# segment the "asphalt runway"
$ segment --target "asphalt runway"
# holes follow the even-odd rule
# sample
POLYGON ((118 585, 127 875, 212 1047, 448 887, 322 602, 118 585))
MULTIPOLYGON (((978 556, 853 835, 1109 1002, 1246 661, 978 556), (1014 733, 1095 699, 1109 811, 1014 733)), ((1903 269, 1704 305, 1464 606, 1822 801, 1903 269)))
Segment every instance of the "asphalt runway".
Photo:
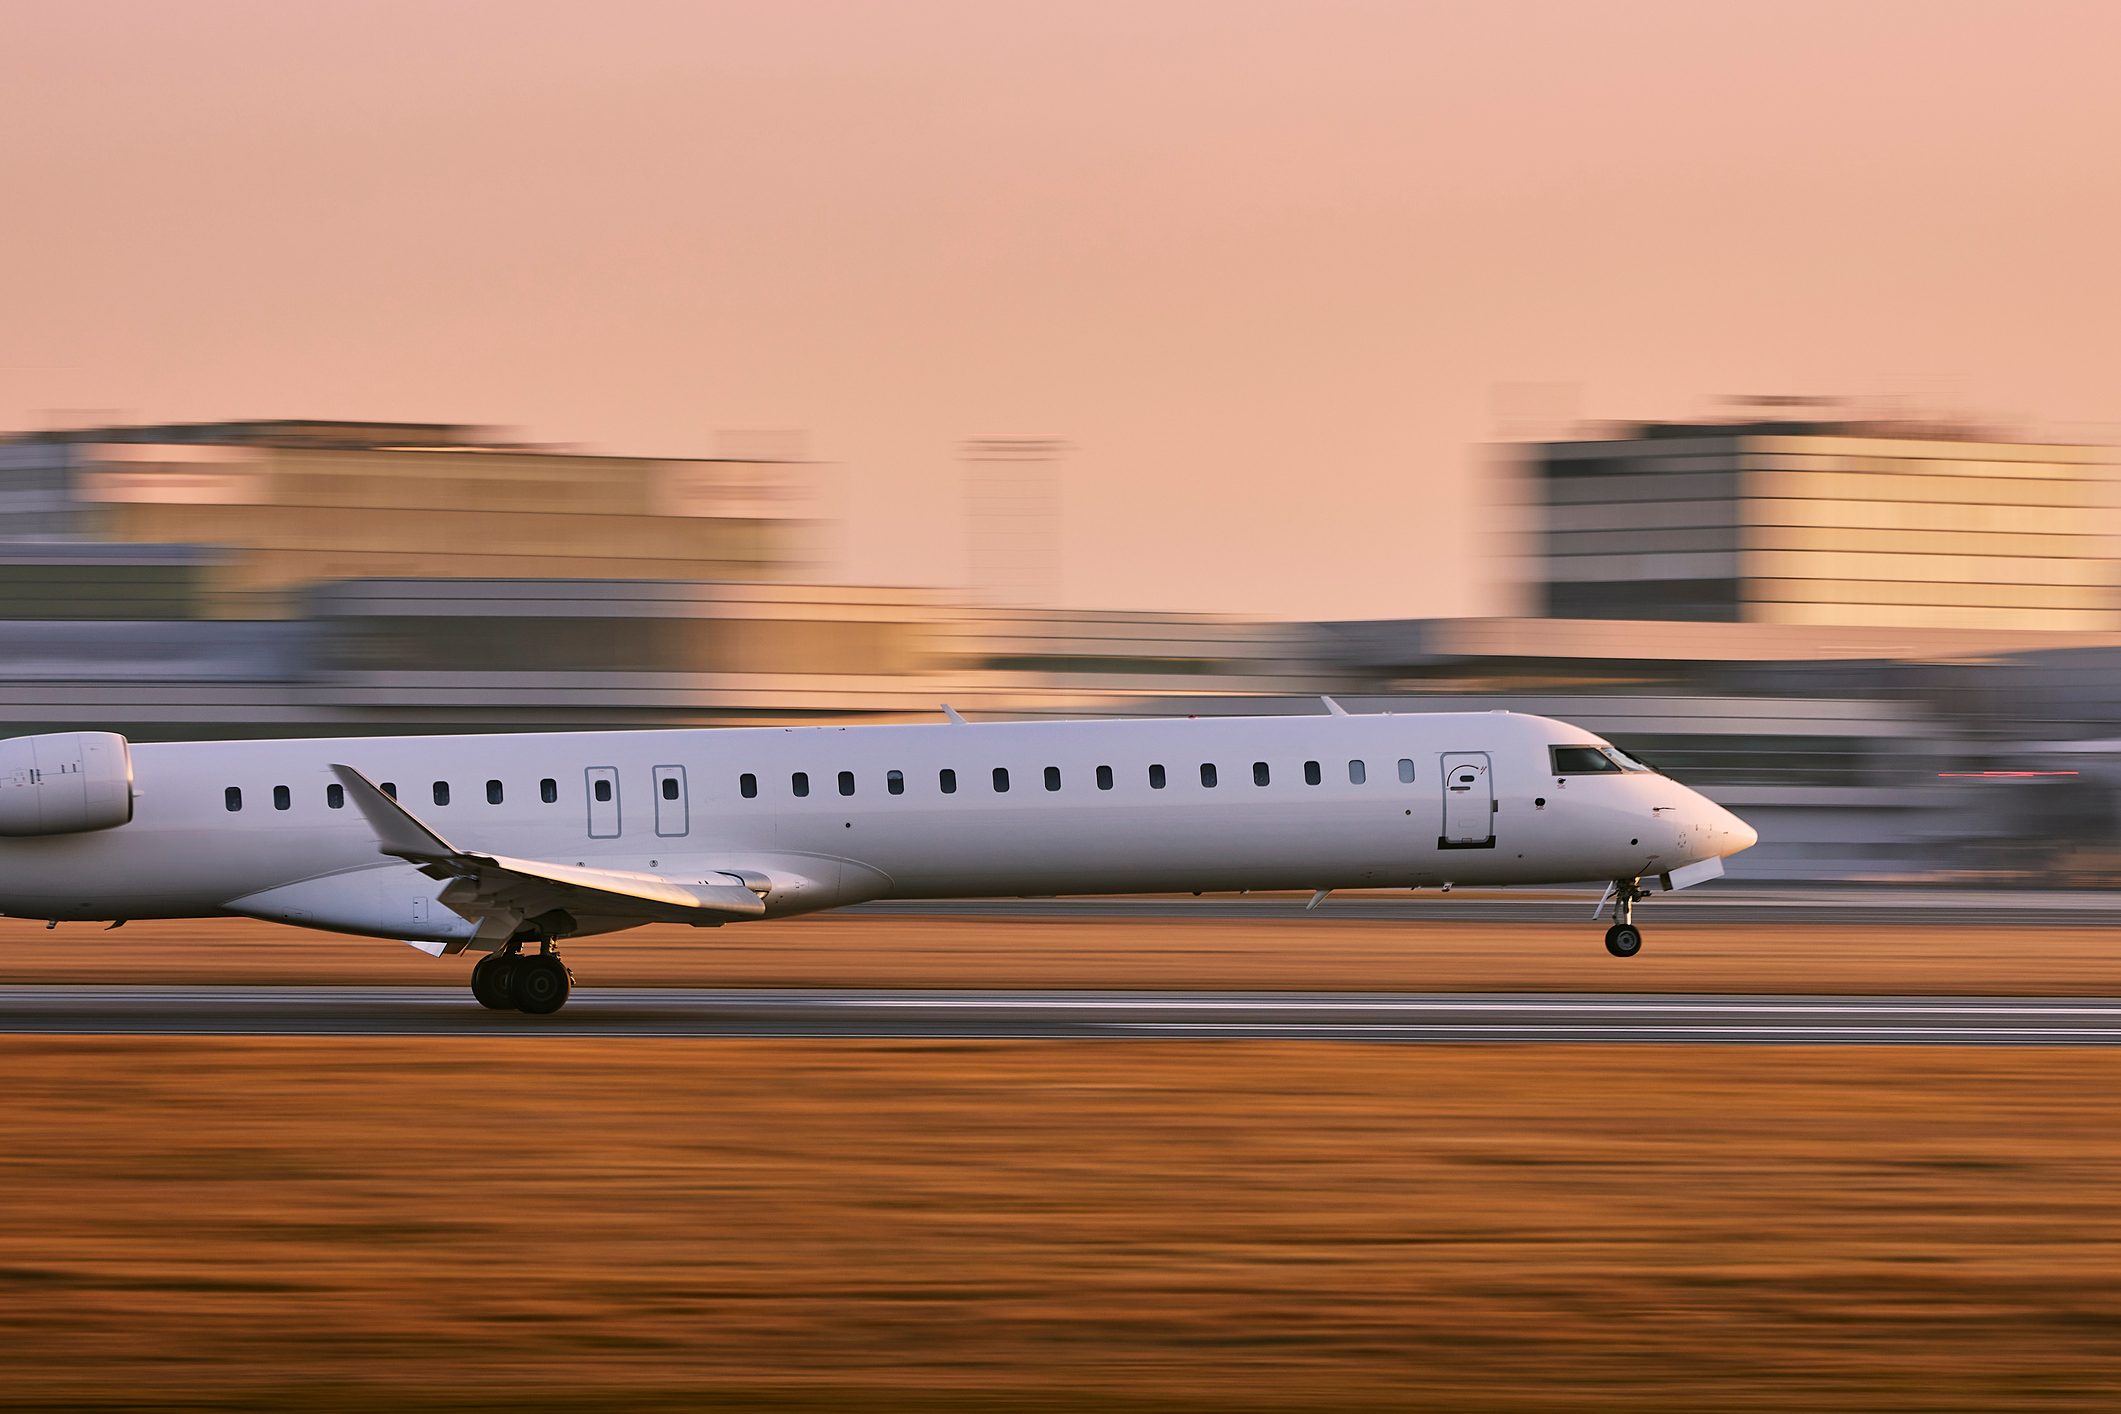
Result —
POLYGON ((1251 992, 582 989, 561 1014, 545 1018, 486 1012, 457 988, 11 985, 0 987, 0 1034, 255 1036, 522 1036, 984 1039, 1261 1039, 1383 1043, 1617 1043, 2105 1045, 2121 1044, 2121 998, 1920 997, 1511 993, 1363 994, 1251 992))
MULTIPOLYGON (((842 910, 850 914, 1008 919, 1258 921, 1312 917, 1398 922, 1587 923, 1597 914, 1602 885, 1588 885, 1579 890, 1350 891, 1333 895, 1313 913, 1303 895, 1122 896, 874 902, 842 910)), ((1982 927, 2121 927, 2121 892, 1855 886, 1760 887, 1717 882, 1672 894, 1654 893, 1638 907, 1637 920, 1649 930, 1666 923, 1743 923, 1982 927)))

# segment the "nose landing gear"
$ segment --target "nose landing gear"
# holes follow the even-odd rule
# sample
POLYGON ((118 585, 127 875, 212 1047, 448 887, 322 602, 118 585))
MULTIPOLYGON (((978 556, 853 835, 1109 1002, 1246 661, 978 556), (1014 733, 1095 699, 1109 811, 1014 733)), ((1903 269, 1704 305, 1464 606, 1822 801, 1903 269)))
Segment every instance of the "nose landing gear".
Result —
POLYGON ((475 965, 470 978, 473 995, 482 1006, 492 1010, 512 1010, 534 1015, 546 1015, 559 1011, 571 993, 572 975, 549 940, 542 940, 537 954, 523 954, 520 941, 512 941, 501 951, 489 954, 475 965))
POLYGON ((1615 957, 1632 957, 1640 951, 1643 941, 1641 932, 1632 922, 1633 906, 1644 894, 1638 879, 1615 880, 1611 893, 1613 923, 1605 933, 1606 950, 1615 957))

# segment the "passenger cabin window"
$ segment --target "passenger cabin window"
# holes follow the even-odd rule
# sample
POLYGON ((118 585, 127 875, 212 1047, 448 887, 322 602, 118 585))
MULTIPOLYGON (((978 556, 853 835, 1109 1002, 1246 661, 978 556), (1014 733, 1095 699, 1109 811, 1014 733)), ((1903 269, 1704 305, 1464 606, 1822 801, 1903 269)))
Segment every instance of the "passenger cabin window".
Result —
POLYGON ((292 801, 290 788, 284 785, 274 786, 273 794, 274 806, 276 810, 284 811, 291 808, 292 801))
POLYGON ((326 790, 326 799, 327 807, 334 810, 343 808, 345 801, 344 787, 337 783, 331 783, 326 790))
POLYGON ((1598 748, 1582 746, 1555 746, 1550 748, 1553 773, 1558 776, 1606 773, 1617 774, 1623 769, 1598 748))
POLYGON ((663 799, 670 801, 677 801, 680 793, 678 781, 675 776, 666 776, 661 783, 661 794, 663 799))
POLYGON ((1401 758, 1398 762, 1398 774, 1400 782, 1412 784, 1415 780, 1415 764, 1413 760, 1408 758, 1401 758))
POLYGON ((894 769, 887 771, 887 793, 894 796, 903 795, 905 787, 904 774, 901 770, 894 769))
POLYGON ((1099 765, 1095 772, 1096 785, 1101 790, 1112 790, 1114 783, 1113 769, 1108 765, 1099 765))
POLYGON ((992 776, 993 790, 998 793, 1006 793, 1009 789, 1009 774, 1006 768, 997 767, 993 769, 992 776))
POLYGON ((548 804, 556 803, 558 798, 557 784, 554 778, 543 778, 540 783, 540 797, 542 802, 548 804))
POLYGON ((1307 785, 1314 786, 1321 784, 1322 780, 1321 764, 1317 761, 1313 760, 1304 762, 1304 780, 1307 785))
MULTIPOLYGON (((594 782, 593 794, 596 801, 600 803, 609 803, 612 798, 612 782, 608 779, 600 778, 594 782)), ((446 786, 442 789, 446 792, 446 786)))
POLYGON ((1253 778, 1255 786, 1262 787, 1268 786, 1270 782, 1270 769, 1267 762, 1254 762, 1253 769, 1253 778))
POLYGON ((957 789, 957 775, 953 768, 942 768, 939 772, 939 789, 942 794, 954 794, 957 789))
POLYGON ((852 796, 855 792, 855 777, 851 771, 841 770, 837 776, 837 785, 839 794, 843 796, 852 796))
POLYGON ((432 796, 435 806, 447 806, 450 801, 450 788, 447 783, 438 781, 433 784, 432 796))
POLYGON ((799 798, 809 795, 809 779, 806 772, 794 772, 791 777, 791 787, 793 795, 799 798))
POLYGON ((1166 788, 1167 780, 1165 767, 1161 764, 1151 764, 1148 769, 1148 777, 1151 788, 1160 790, 1166 788))
POLYGON ((1203 763, 1200 767, 1200 783, 1205 788, 1214 788, 1217 784, 1217 770, 1213 763, 1203 763))
POLYGON ((1044 769, 1044 781, 1045 789, 1050 792, 1056 792, 1060 790, 1062 782, 1060 769, 1056 766, 1049 766, 1044 769))
POLYGON ((242 808, 242 793, 240 788, 231 786, 224 791, 224 802, 226 810, 230 812, 239 812, 242 808))
POLYGON ((740 795, 747 800, 757 798, 758 790, 757 776, 753 773, 742 773, 739 779, 739 785, 740 795))
POLYGON ((499 805, 503 803, 504 795, 504 790, 502 782, 498 780, 489 780, 486 784, 486 800, 491 805, 499 805))
POLYGON ((1356 759, 1348 761, 1348 778, 1351 784, 1360 785, 1364 784, 1366 780, 1366 766, 1362 760, 1356 759))

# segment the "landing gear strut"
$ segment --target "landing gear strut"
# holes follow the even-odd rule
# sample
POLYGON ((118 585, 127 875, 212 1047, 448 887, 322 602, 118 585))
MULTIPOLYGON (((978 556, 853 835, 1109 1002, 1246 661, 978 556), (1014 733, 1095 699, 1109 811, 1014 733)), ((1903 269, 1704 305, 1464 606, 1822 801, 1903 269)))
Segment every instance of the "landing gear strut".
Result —
POLYGON ((1605 945, 1608 952, 1615 957, 1633 957, 1642 947, 1642 934, 1632 921, 1634 903, 1644 896, 1639 879, 1616 880, 1613 889, 1613 923, 1605 933, 1605 945))
POLYGON ((573 977, 549 939, 540 941, 539 953, 524 954, 520 940, 513 940, 500 951, 486 955, 472 970, 471 985, 474 997, 482 1006, 494 1010, 514 1010, 535 1015, 552 1014, 564 1005, 571 991, 573 977))

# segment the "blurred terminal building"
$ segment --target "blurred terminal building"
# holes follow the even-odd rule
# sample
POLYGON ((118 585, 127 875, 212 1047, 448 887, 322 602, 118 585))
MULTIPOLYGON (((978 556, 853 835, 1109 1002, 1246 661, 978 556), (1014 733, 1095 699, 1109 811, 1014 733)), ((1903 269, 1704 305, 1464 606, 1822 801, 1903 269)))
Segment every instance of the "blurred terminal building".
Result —
POLYGON ((2096 884, 2121 875, 2121 612, 2112 449, 2014 442, 1961 426, 1781 417, 1630 426, 1506 449, 1537 523, 1535 545, 1516 575, 1538 606, 1528 617, 1307 623, 1017 606, 937 591, 823 585, 808 552, 818 526, 805 463, 780 448, 700 461, 587 455, 451 425, 284 421, 81 428, 0 436, 0 736, 96 725, 139 739, 924 719, 943 702, 1006 716, 1309 711, 1329 692, 1354 710, 1506 709, 1568 717, 1647 756, 1758 823, 1763 843, 1733 864, 1751 878, 1984 878, 2096 884))

